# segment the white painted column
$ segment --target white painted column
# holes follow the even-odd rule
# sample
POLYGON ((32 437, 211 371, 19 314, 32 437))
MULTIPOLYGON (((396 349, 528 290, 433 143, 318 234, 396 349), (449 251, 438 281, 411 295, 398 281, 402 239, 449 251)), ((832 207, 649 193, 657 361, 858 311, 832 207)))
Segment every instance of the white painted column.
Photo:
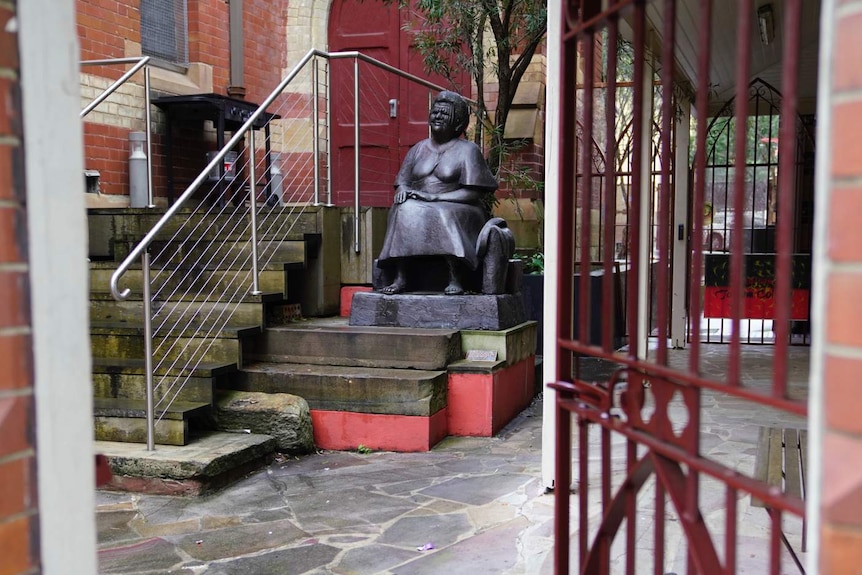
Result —
MULTIPOLYGON (((827 229, 831 194, 830 171, 833 97, 831 88, 833 63, 836 57, 834 44, 836 15, 836 0, 823 0, 821 10, 817 105, 817 152, 815 170, 815 192, 811 302, 811 318, 826 318, 826 299, 829 262, 827 256, 827 229)), ((805 570, 811 574, 819 571, 822 488, 823 482, 823 453, 822 446, 825 433, 824 392, 824 368, 826 351, 825 332, 825 321, 811 321, 812 337, 810 360, 808 407, 808 438, 809 444, 806 492, 807 539, 808 547, 805 570)))
POLYGON ((653 97, 654 83, 652 62, 648 60, 645 64, 643 92, 643 109, 641 153, 641 179, 642 185, 640 210, 639 253, 632 255, 638 258, 640 265, 639 275, 636 279, 640 314, 637 319, 638 356, 641 360, 647 357, 648 351, 650 299, 651 265, 650 267, 652 228, 650 224, 653 207, 652 165, 653 125, 653 97))
MULTIPOLYGON (((673 253, 672 270, 671 329, 671 344, 673 348, 683 349, 686 345, 686 326, 687 312, 686 289, 689 275, 687 266, 688 244, 686 239, 689 234, 688 210, 689 200, 689 157, 691 110, 691 103, 687 101, 678 102, 681 112, 676 124, 676 142, 674 168, 674 198, 672 236, 673 253)), ((695 237, 691 241, 698 241, 695 237)))
MULTIPOLYGON (((560 166, 559 155, 559 117, 561 73, 560 69, 561 31, 560 13, 562 9, 561 0, 548 0, 547 62, 546 76, 545 165, 545 196, 544 247, 545 253, 543 342, 544 340, 543 379, 544 385, 555 380, 557 371, 556 321, 557 311, 557 268, 559 259, 558 246, 559 233, 557 222, 559 211, 558 195, 560 166)), ((542 453, 542 480, 545 488, 554 488, 555 456, 556 392, 544 386, 543 405, 542 453)))
POLYGON ((94 575, 97 571, 95 513, 95 478, 88 303, 87 232, 82 153, 81 104, 75 6, 74 0, 29 0, 17 2, 23 114, 33 342, 35 365, 35 389, 38 501, 42 575, 94 575))

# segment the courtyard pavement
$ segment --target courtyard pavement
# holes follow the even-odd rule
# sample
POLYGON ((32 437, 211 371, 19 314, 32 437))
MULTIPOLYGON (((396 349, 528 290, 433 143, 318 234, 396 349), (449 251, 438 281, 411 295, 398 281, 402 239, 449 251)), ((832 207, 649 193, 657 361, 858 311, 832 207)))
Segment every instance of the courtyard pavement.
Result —
MULTIPOLYGON (((428 453, 395 453, 321 452, 297 458, 280 457, 263 469, 211 495, 187 498, 98 491, 97 502, 100 572, 107 574, 183 574, 192 575, 395 574, 399 575, 552 574, 553 494, 546 493, 541 483, 542 396, 493 438, 447 438, 428 453)), ((804 419, 771 411, 719 394, 707 393, 703 399, 701 453, 748 475, 753 471, 759 425, 805 427, 804 419)), ((767 573, 769 519, 764 509, 751 506, 748 494, 737 494, 738 526, 737 573, 758 574, 767 573)), ((638 496, 637 571, 653 573, 654 483, 650 480, 638 496)), ((726 490, 720 482, 701 477, 701 510, 712 531, 715 546, 722 557, 726 490)), ((665 574, 685 574, 687 551, 678 519, 667 504, 665 574)), ((600 430, 596 427, 589 432, 591 470, 589 515, 592 530, 601 514, 598 472, 600 430)), ((759 346, 746 352, 745 380, 755 385, 771 373, 770 348, 759 346)), ((799 394, 807 377, 807 348, 792 349, 791 382, 799 394)), ((620 485, 625 475, 625 440, 614 436, 612 455, 614 485, 620 485)), ((611 549, 612 573, 624 572, 624 538, 621 534, 611 549)), ((799 551, 801 520, 786 516, 783 526, 791 544, 799 551)), ((714 346, 719 351, 705 353, 705 367, 722 373, 726 347, 714 346)), ((781 573, 798 573, 785 551, 781 573)), ((577 532, 577 497, 572 496, 572 534, 577 532)), ((672 406, 672 419, 686 418, 684 405, 672 406)), ((684 363, 685 353, 673 358, 684 363)))

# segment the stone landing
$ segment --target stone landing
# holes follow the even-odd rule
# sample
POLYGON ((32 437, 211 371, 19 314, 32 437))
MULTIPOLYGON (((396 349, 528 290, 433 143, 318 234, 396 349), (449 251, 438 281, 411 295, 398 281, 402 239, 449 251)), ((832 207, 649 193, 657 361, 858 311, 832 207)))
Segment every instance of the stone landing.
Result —
POLYGON ((106 456, 113 473, 112 479, 104 489, 167 495, 200 495, 220 488, 268 463, 274 456, 276 441, 271 436, 258 434, 209 432, 186 446, 157 445, 155 451, 148 451, 144 444, 101 441, 94 441, 95 451, 106 456))
POLYGON ((436 328, 465 330, 504 330, 526 322, 526 312, 521 294, 486 295, 482 294, 453 296, 436 293, 416 293, 388 295, 377 292, 357 292, 353 297, 349 322, 351 326, 407 327, 414 328, 436 328))

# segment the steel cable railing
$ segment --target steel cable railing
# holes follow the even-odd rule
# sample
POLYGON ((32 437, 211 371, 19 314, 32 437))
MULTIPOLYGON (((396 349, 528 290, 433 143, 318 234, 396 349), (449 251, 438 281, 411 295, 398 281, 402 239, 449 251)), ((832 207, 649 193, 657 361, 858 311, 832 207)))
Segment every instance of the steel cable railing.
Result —
MULTIPOLYGON (((266 297, 259 286, 260 271, 284 273, 284 243, 304 239, 295 226, 309 206, 332 204, 332 114, 348 114, 358 119, 360 106, 388 110, 384 97, 393 76, 439 92, 440 87, 356 52, 329 53, 311 49, 236 132, 122 262, 111 277, 111 292, 117 300, 126 300, 131 290, 119 290, 120 279, 140 259, 143 270, 144 343, 147 384, 147 449, 154 449, 155 425, 179 397, 185 384, 197 369, 214 361, 214 349, 227 330, 239 330, 251 323, 236 317, 241 305, 266 297), (362 93, 353 93, 352 103, 335 104, 330 101, 332 60, 352 60, 361 77, 355 81, 362 93), (230 152, 243 147, 230 173, 218 169, 230 152), (261 118, 267 118, 269 139, 260 143, 254 127, 261 128, 261 118), (216 171, 222 174, 218 179, 209 176, 216 171), (259 149, 264 144, 269 155, 259 149), (289 85, 298 91, 287 91, 289 85)), ((386 137, 386 124, 361 132, 357 121, 353 121, 356 167, 355 249, 359 250, 359 193, 364 186, 391 189, 395 174, 366 168, 386 152, 382 147, 362 146, 369 139, 386 137)))

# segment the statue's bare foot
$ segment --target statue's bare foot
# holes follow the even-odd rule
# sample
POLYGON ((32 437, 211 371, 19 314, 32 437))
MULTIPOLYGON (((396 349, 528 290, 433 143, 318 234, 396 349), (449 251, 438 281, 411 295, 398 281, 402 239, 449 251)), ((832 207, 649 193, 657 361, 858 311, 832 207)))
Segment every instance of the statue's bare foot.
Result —
POLYGON ((380 291, 385 294, 389 295, 401 293, 405 291, 406 286, 406 282, 401 279, 397 279, 393 283, 388 286, 383 287, 380 291))
POLYGON ((444 292, 447 295, 463 295, 464 291, 461 285, 457 282, 452 281, 445 289, 444 292))

